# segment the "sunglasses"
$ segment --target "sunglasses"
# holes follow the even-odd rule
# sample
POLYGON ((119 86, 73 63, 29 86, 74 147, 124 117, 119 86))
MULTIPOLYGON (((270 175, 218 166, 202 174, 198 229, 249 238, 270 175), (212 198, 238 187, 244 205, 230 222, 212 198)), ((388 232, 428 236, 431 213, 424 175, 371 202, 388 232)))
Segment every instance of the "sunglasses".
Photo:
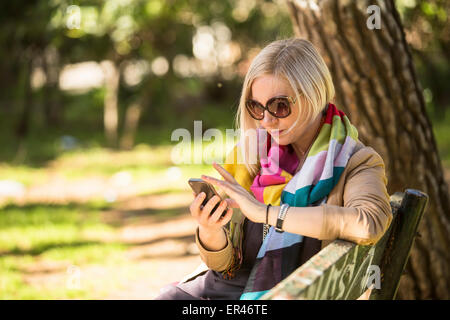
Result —
POLYGON ((252 99, 248 99, 245 104, 248 111, 253 118, 257 120, 262 120, 264 117, 264 111, 266 110, 273 116, 277 118, 285 118, 291 114, 291 103, 295 104, 296 99, 289 96, 275 96, 267 101, 266 106, 264 106, 260 103, 252 99))

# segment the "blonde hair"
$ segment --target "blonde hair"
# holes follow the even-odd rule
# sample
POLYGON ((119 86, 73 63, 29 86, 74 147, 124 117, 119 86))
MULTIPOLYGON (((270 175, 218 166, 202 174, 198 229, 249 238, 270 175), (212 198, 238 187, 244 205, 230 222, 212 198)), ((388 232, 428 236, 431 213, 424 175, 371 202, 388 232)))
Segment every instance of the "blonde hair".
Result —
POLYGON ((323 110, 326 105, 334 96, 334 88, 330 72, 323 59, 311 42, 304 39, 296 38, 291 38, 274 41, 262 49, 253 60, 246 74, 243 85, 239 104, 235 120, 235 126, 239 131, 241 138, 239 144, 242 160, 251 174, 257 175, 259 167, 259 154, 256 156, 258 161, 249 161, 251 155, 249 152, 251 142, 247 133, 249 129, 255 131, 258 127, 258 121, 251 117, 245 107, 245 103, 249 96, 253 82, 258 77, 266 75, 272 75, 278 77, 287 81, 296 95, 296 105, 300 106, 300 97, 303 96, 306 102, 299 111, 297 119, 292 127, 287 130, 291 130, 297 123, 300 118, 304 119, 308 122, 315 118, 323 110))

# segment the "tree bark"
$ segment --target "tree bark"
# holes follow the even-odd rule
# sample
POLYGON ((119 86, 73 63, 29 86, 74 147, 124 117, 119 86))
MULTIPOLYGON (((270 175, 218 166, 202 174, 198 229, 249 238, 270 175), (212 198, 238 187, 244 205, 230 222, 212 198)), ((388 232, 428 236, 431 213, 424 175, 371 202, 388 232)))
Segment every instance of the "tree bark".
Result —
POLYGON ((46 122, 48 126, 58 127, 62 127, 62 111, 63 105, 61 102, 59 88, 58 86, 59 84, 60 64, 58 51, 54 47, 49 47, 44 51, 43 58, 43 67, 46 77, 46 83, 44 89, 44 109, 46 122))
POLYGON ((427 116, 421 88, 417 78, 399 15, 392 0, 360 0, 356 1, 344 0, 287 0, 288 5, 296 36, 309 40, 318 48, 331 71, 336 90, 336 105, 343 109, 357 128, 362 142, 374 148, 384 159, 389 183, 388 188, 389 194, 409 188, 419 189, 430 196, 428 208, 419 226, 419 233, 411 250, 411 254, 400 282, 396 299, 450 299, 450 256, 448 248, 450 247, 450 199, 430 121, 427 116), (367 8, 374 4, 380 8, 381 28, 370 30, 366 23, 372 13, 367 13, 367 8))
POLYGON ((23 100, 23 109, 21 114, 17 125, 15 130, 16 136, 19 142, 20 142, 26 138, 29 132, 30 124, 30 119, 32 111, 32 102, 31 95, 32 97, 31 81, 31 77, 33 62, 32 54, 33 50, 32 48, 28 48, 24 55, 26 60, 24 64, 23 75, 24 73, 24 78, 23 83, 24 87, 23 100))
POLYGON ((120 72, 115 62, 107 61, 103 61, 101 65, 104 71, 105 77, 105 86, 106 90, 104 100, 104 126, 106 139, 109 146, 114 148, 117 147, 118 133, 118 123, 119 119, 118 104, 118 95, 120 79, 120 72))
POLYGON ((140 117, 142 110, 141 104, 137 103, 133 103, 128 107, 126 112, 124 126, 123 133, 122 137, 120 141, 120 149, 125 150, 131 150, 134 145, 135 135, 137 130, 140 117))

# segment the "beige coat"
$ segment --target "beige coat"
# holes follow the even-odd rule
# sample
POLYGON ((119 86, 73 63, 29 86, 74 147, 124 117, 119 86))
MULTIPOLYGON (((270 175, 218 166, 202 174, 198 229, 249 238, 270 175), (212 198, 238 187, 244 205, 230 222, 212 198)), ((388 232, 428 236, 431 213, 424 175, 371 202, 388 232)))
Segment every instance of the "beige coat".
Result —
MULTIPOLYGON (((322 204, 322 223, 317 225, 316 229, 312 231, 313 237, 322 240, 322 249, 336 239, 342 239, 365 245, 373 245, 381 238, 388 228, 392 220, 392 215, 389 197, 386 187, 387 183, 384 163, 381 157, 373 148, 365 146, 359 141, 356 152, 352 155, 337 184, 328 196, 326 203, 322 204)), ((231 241, 227 232, 228 243, 226 247, 219 251, 210 251, 205 249, 199 239, 197 227, 196 234, 196 242, 200 252, 200 256, 204 264, 193 273, 184 278, 184 282, 194 276, 204 272, 207 268, 218 271, 224 270, 229 264, 232 253, 231 241)))

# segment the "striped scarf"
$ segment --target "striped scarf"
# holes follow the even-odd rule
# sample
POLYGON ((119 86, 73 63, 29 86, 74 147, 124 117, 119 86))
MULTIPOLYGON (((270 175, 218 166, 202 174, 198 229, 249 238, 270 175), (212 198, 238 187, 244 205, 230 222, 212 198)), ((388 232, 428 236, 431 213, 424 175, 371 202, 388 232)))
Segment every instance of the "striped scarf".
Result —
MULTIPOLYGON (((294 175, 295 171, 299 164, 299 160, 290 144, 286 146, 271 142, 270 135, 266 134, 267 157, 260 157, 261 171, 253 180, 244 164, 231 163, 228 158, 224 166, 244 188, 253 193, 256 199, 265 204, 270 204, 277 206, 286 203, 294 207, 316 206, 326 202, 327 196, 338 182, 341 175, 349 159, 354 152, 358 137, 358 133, 356 129, 350 122, 347 116, 334 105, 329 103, 326 110, 324 122, 308 153, 301 170, 294 175)), ((258 299, 299 267, 298 262, 302 247, 303 235, 286 232, 278 233, 272 225, 267 235, 263 241, 258 253, 245 288, 240 300, 258 299)), ((224 271, 224 277, 231 278, 242 263, 242 249, 243 227, 245 217, 238 209, 233 215, 229 225, 229 229, 233 246, 233 260, 228 269, 224 271)), ((240 147, 235 146, 230 156, 236 157, 240 147)))

